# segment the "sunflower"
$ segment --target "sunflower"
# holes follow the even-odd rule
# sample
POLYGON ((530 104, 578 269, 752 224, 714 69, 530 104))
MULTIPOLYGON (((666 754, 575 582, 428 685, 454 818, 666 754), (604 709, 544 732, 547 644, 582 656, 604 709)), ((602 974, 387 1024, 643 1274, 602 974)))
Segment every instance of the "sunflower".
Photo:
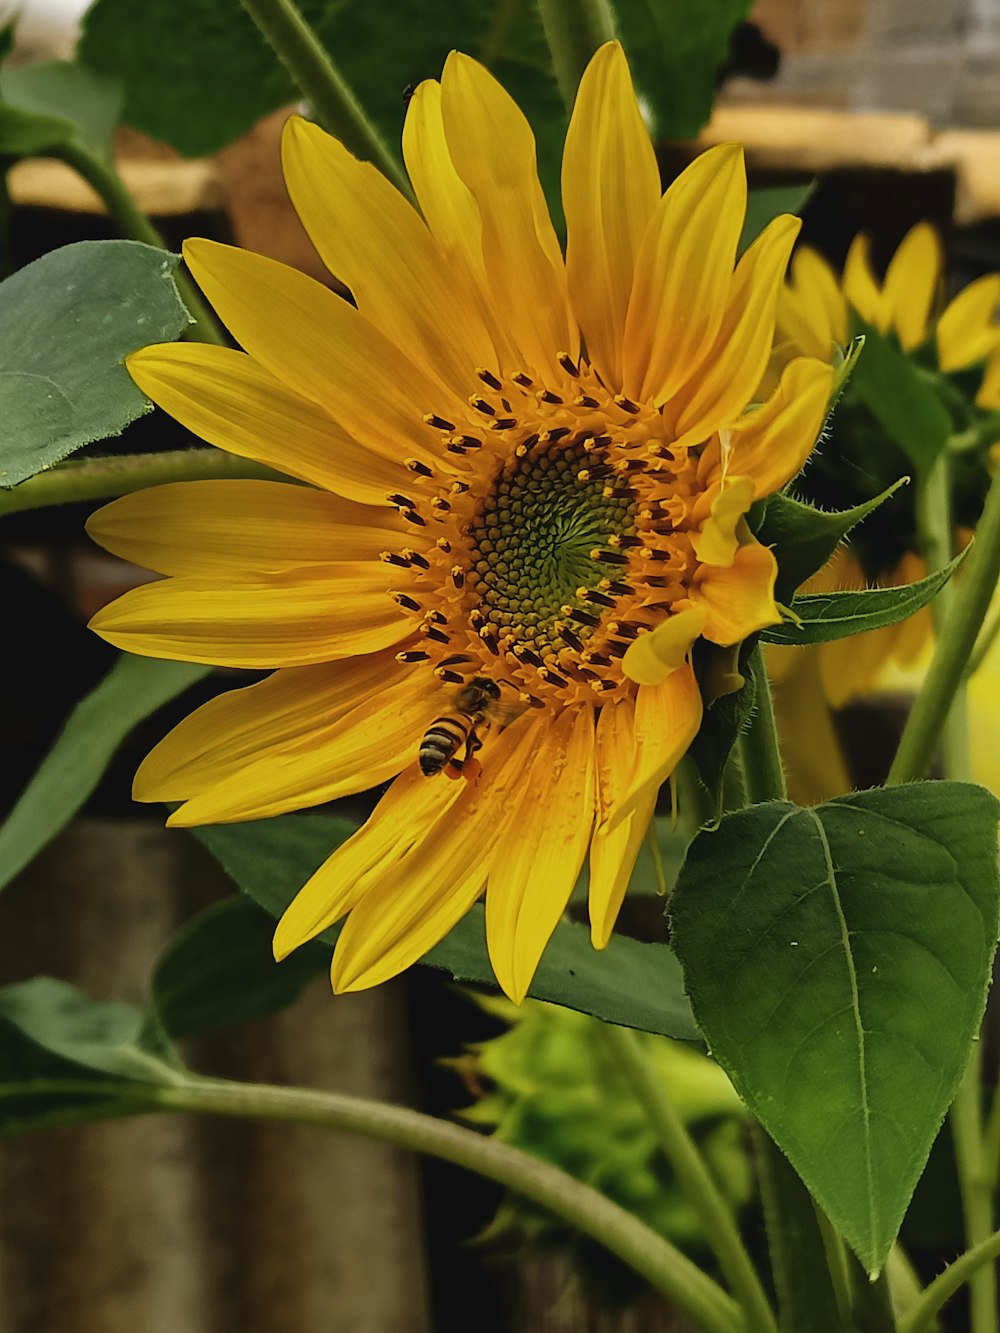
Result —
POLYGON ((774 555, 753 539, 743 517, 751 503, 791 479, 809 455, 827 408, 833 374, 822 358, 793 358, 767 401, 752 403, 772 347, 775 304, 799 221, 779 216, 736 261, 747 192, 741 149, 723 145, 699 157, 664 193, 621 49, 612 42, 596 52, 581 83, 565 146, 562 184, 569 245, 564 259, 538 183, 533 135, 516 105, 482 66, 457 52, 410 100, 402 148, 419 209, 312 123, 289 120, 282 155, 290 196, 319 253, 356 303, 267 258, 199 239, 184 247, 189 268, 244 351, 183 344, 147 348, 128 359, 133 378, 154 401, 211 444, 270 465, 306 485, 244 480, 177 483, 119 499, 93 517, 90 532, 106 548, 168 577, 130 591, 91 622, 100 635, 130 652, 274 672, 199 709, 153 749, 134 780, 138 800, 180 802, 172 826, 256 819, 391 783, 367 823, 331 855, 291 903, 274 936, 280 957, 346 915, 332 964, 335 991, 373 986, 421 958, 485 892, 487 945, 500 986, 520 1001, 587 858, 593 944, 607 944, 657 793, 699 729, 702 707, 690 653, 697 639, 729 646, 776 620, 774 555))
POLYGON ((939 370, 947 374, 980 365, 1000 351, 1000 273, 991 273, 974 280, 943 307, 941 300, 944 260, 940 235, 930 223, 920 222, 909 231, 893 255, 881 284, 873 274, 868 236, 859 233, 850 246, 841 280, 822 255, 806 245, 799 248, 792 260, 788 279, 779 298, 776 325, 776 351, 783 360, 791 355, 829 356, 832 347, 846 345, 851 335, 851 310, 881 333, 893 335, 904 352, 913 352, 929 343, 939 370))

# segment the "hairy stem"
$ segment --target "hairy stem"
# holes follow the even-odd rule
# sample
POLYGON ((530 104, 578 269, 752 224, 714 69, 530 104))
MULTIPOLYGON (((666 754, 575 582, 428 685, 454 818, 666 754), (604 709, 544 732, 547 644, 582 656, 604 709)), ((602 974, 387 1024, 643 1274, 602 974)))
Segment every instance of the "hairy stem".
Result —
POLYGON ((193 448, 153 454, 113 456, 61 463, 7 490, 0 490, 0 515, 78 501, 106 499, 172 481, 220 478, 256 478, 287 482, 291 479, 264 466, 212 448, 193 448))
POLYGON ((408 198, 413 198, 408 180, 399 162, 390 151, 312 29, 306 22, 293 0, 242 0, 243 6, 325 128, 335 135, 356 156, 373 164, 408 198))
POLYGON ((946 1268, 923 1292, 913 1307, 900 1323, 898 1333, 926 1333, 940 1310, 963 1285, 973 1279, 976 1273, 987 1267, 991 1267, 1000 1254, 1000 1231, 996 1231, 974 1248, 966 1252, 946 1268))

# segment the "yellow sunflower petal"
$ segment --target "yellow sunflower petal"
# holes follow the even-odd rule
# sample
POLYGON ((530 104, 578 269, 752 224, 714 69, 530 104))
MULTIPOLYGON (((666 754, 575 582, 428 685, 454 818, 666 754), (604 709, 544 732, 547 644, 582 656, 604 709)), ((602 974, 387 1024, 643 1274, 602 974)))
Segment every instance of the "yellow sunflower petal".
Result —
POLYGON ((940 368, 946 372, 958 370, 985 360, 1000 346, 1000 273, 992 273, 979 278, 968 285, 950 302, 938 321, 936 333, 940 368))
POLYGON ((184 243, 184 258, 201 288, 241 346, 290 388, 320 404, 342 427, 373 450, 394 459, 413 454, 434 460, 440 452, 437 432, 422 421, 424 414, 435 411, 445 414, 460 404, 429 381, 398 347, 348 302, 304 274, 263 256, 201 238, 184 243))
POLYGON ((774 557, 769 549, 754 541, 738 550, 730 567, 702 565, 696 575, 696 584, 691 594, 706 608, 707 616, 702 633, 704 638, 724 646, 732 645, 766 626, 779 623, 781 618, 773 596, 777 567, 774 557))
POLYGON ((772 344, 776 302, 790 253, 802 221, 787 214, 774 219, 741 258, 731 281, 728 304, 716 338, 704 360, 703 368, 668 407, 675 414, 677 442, 694 443, 733 422, 751 400, 766 367, 772 344))
POLYGON ((489 956, 500 987, 517 1004, 526 994, 545 947, 565 909, 586 855, 595 813, 594 786, 594 709, 585 706, 564 711, 540 741, 529 772, 523 776, 524 797, 490 869, 486 900, 486 931, 489 956))
POLYGON ((479 779, 451 781, 442 776, 423 780, 429 784, 442 783, 462 789, 439 818, 387 871, 378 870, 350 916, 339 938, 330 975, 337 993, 367 988, 394 976, 418 960, 462 918, 482 892, 495 850, 506 830, 512 791, 518 791, 528 757, 534 751, 542 725, 533 717, 519 720, 484 748, 479 779))
POLYGON ((196 578, 178 578, 142 585, 119 598, 94 616, 89 627, 116 646, 145 656, 237 667, 296 666, 378 651, 401 641, 414 627, 387 594, 389 574, 384 566, 342 564, 305 568, 255 581, 245 580, 224 585, 196 578))
POLYGON ((707 618, 707 612, 701 607, 691 607, 665 617, 663 621, 648 633, 642 634, 631 643, 622 660, 622 668, 628 678, 642 685, 657 685, 682 666, 694 642, 701 633, 707 618))
POLYGON ((382 457, 355 441, 317 404, 293 392, 244 353, 220 347, 188 343, 149 346, 129 356, 126 365, 134 381, 148 397, 196 435, 227 452, 262 463, 360 502, 382 503, 387 493, 398 491, 411 479, 400 458, 382 457))
POLYGON ((238 577, 291 569, 298 566, 348 560, 375 560, 387 544, 400 545, 404 524, 394 510, 362 506, 324 491, 267 481, 222 479, 165 484, 121 497, 95 512, 86 524, 90 538, 117 556, 162 574, 209 578, 220 574, 238 577))
POLYGON ((799 472, 814 447, 826 416, 834 379, 834 370, 828 363, 808 357, 798 357, 785 367, 777 389, 763 405, 735 424, 731 436, 731 466, 734 472, 753 478, 753 499, 759 499, 775 492, 799 472))
POLYGON ((912 227, 897 249, 887 270, 883 291, 889 306, 891 327, 895 329, 903 349, 908 351, 920 345, 927 338, 928 324, 941 278, 943 256, 940 238, 935 228, 928 223, 922 222, 912 227))
POLYGON ((636 696, 634 722, 636 760, 625 791, 611 810, 605 814, 599 832, 609 833, 619 828, 626 818, 642 808, 671 774, 698 732, 702 716, 702 701, 692 667, 687 663, 656 685, 640 686, 636 696))
POLYGON ((271 752, 296 747, 322 727, 332 724, 356 707, 377 679, 379 689, 392 687, 413 669, 396 663, 391 652, 380 654, 306 667, 281 669, 253 685, 228 691, 202 705, 170 731, 143 760, 133 781, 133 796, 140 801, 178 801, 191 797, 213 784, 224 780, 248 763, 271 752))
POLYGON ((851 243, 845 263, 843 275, 843 289, 848 302, 866 322, 884 333, 890 328, 891 306, 888 295, 880 288, 873 274, 870 257, 870 240, 865 234, 858 234, 851 243))
POLYGON ((445 261, 421 217, 376 167, 359 161, 344 146, 313 123, 294 116, 286 123, 282 141, 282 158, 285 180, 294 206, 320 256, 331 272, 349 287, 361 312, 421 367, 431 381, 437 379, 463 398, 470 392, 476 365, 496 369, 496 353, 473 302, 463 300, 445 261))
POLYGON ((602 707, 596 727, 595 764, 597 781, 598 823, 591 840, 589 867, 589 912, 593 947, 603 949, 608 943, 656 802, 656 789, 652 790, 634 806, 633 812, 612 829, 607 826, 613 810, 627 791, 636 760, 636 744, 634 730, 634 699, 624 699, 602 707))
POLYGON ((617 391, 622 385, 622 347, 626 317, 639 245, 661 195, 660 176, 649 133, 638 108, 625 55, 618 42, 608 42, 593 56, 580 82, 565 144, 562 169, 562 196, 567 225, 567 271, 572 304, 586 340, 589 359, 609 387, 617 391))
POLYGON ((729 474, 722 479, 719 489, 711 504, 710 513, 701 530, 693 539, 692 544, 696 557, 701 563, 727 566, 731 564, 738 548, 737 527, 749 508, 755 494, 755 482, 751 476, 729 474))
POLYGON ((722 324, 731 287, 736 250, 743 224, 746 204, 746 180, 742 148, 732 143, 713 147, 695 160, 667 190, 649 223, 635 262, 635 279, 627 315, 624 339, 624 384, 626 394, 639 400, 665 401, 699 369, 722 324))
POLYGON ((537 174, 534 136, 521 110, 481 64, 454 51, 446 62, 442 78, 442 113, 448 146, 456 169, 478 204, 481 217, 484 264, 490 292, 500 321, 508 331, 527 368, 558 373, 557 353, 563 351, 575 358, 579 350, 579 331, 569 305, 563 260, 537 174))
POLYGON ((274 957, 279 960, 342 918, 362 896, 375 876, 388 872, 429 827, 445 816, 460 795, 457 783, 428 781, 415 764, 396 779, 364 825, 344 843, 318 868, 292 901, 279 921, 273 940, 274 957))
POLYGON ((1000 410, 1000 350, 991 357, 987 364, 981 384, 976 397, 976 405, 986 410, 1000 410))
MULTIPOLYGON (((849 325, 846 299, 833 269, 823 256, 808 246, 801 246, 795 251, 790 264, 791 288, 798 295, 803 324, 814 332, 814 347, 810 353, 824 359, 829 358, 832 346, 846 344, 849 334, 849 325)), ((807 345, 803 342, 800 350, 807 351, 807 345)))
POLYGON ((421 737, 435 712, 434 694, 410 676, 393 684, 379 682, 378 690, 359 690, 355 707, 332 721, 321 713, 315 714, 312 731, 295 744, 273 748, 248 762, 220 781, 206 786, 171 815, 167 824, 182 827, 265 818, 371 789, 397 775, 414 757, 421 737))

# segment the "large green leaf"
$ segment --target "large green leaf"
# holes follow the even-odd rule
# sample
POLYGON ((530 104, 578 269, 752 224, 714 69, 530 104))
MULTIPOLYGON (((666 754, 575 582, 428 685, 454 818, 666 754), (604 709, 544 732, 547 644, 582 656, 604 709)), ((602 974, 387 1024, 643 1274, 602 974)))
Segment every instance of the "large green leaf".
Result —
POLYGON ((75 707, 55 743, 0 828, 0 888, 4 887, 64 827, 94 791, 111 758, 127 735, 139 722, 209 672, 209 667, 123 655, 104 679, 75 707))
POLYGON ((859 322, 860 331, 864 336, 864 350, 853 371, 852 386, 885 431, 901 448, 919 473, 924 476, 947 443, 952 427, 950 417, 939 394, 914 362, 893 343, 871 326, 859 322))
POLYGON ((903 478, 871 500, 845 511, 833 512, 823 511, 783 493, 775 493, 765 503, 754 531, 759 541, 772 549, 778 564, 776 595, 781 601, 790 598, 800 586, 828 562, 846 536, 870 514, 888 500, 908 479, 903 478))
POLYGON ((181 928, 166 947, 155 965, 150 988, 150 1013, 166 1036, 176 1041, 257 1019, 284 1009, 295 1001, 305 985, 329 967, 329 950, 318 944, 306 945, 281 964, 275 963, 270 945, 274 927, 273 920, 247 897, 235 896, 206 909, 181 928))
POLYGON ((997 799, 979 787, 950 781, 855 793, 808 810, 774 801, 731 815, 693 841, 671 901, 673 937, 698 1023, 744 1100, 785 1152, 820 1205, 872 1273, 881 1269, 966 1064, 982 1014, 998 930, 997 799))
MULTIPOLYGON (((661 944, 644 944, 618 934, 600 954, 592 949, 587 926, 565 922, 558 927, 544 955, 529 994, 627 1026, 694 1041, 698 1036, 683 989, 679 967, 670 948, 661 944)), ((290 815, 239 825, 209 827, 196 830, 196 836, 220 862, 239 887, 275 917, 280 916, 296 892, 333 849, 355 830, 347 820, 321 815, 290 815)), ((486 951, 483 908, 478 904, 426 958, 425 962, 448 972, 457 980, 496 986, 486 951)), ((333 928, 320 937, 329 944, 335 941, 340 928, 333 928)))
POLYGON ((134 241, 92 241, 72 244, 46 255, 0 283, 0 487, 9 488, 57 462, 84 445, 119 433, 126 425, 153 407, 131 380, 122 363, 127 354, 150 343, 174 340, 190 322, 171 277, 178 258, 158 249, 134 241))
MULTIPOLYGON (((289 76, 237 0, 147 0, 139 7, 131 0, 96 0, 85 17, 79 53, 95 68, 120 77, 125 87, 125 121, 193 156, 213 152, 242 135, 262 116, 300 97, 289 76)), ((509 3, 460 0, 446 7, 429 0, 397 0, 393 5, 372 5, 360 0, 300 0, 299 9, 313 26, 368 115, 394 150, 398 146, 404 113, 404 90, 426 78, 438 78, 448 52, 454 47, 484 59, 493 69, 507 57, 527 70, 546 106, 558 105, 538 18, 531 0, 509 3)))
POLYGON ((18 153, 42 152, 73 138, 98 157, 111 158, 112 136, 119 120, 122 103, 122 90, 116 81, 72 61, 49 60, 0 70, 0 138, 6 151, 18 153), (35 141, 30 147, 11 146, 10 135, 19 118, 24 132, 30 134, 33 121, 35 141))
POLYGON ((750 11, 750 0, 633 0, 617 0, 614 6, 619 32, 630 59, 636 82, 651 106, 656 136, 675 140, 694 136, 710 117, 716 89, 716 74, 728 55, 730 32, 750 11))
POLYGON ((763 631, 761 637, 766 642, 792 646, 826 642, 898 623, 928 604, 952 575, 965 555, 964 551, 943 568, 914 583, 899 586, 807 595, 795 598, 791 606, 793 619, 763 631))

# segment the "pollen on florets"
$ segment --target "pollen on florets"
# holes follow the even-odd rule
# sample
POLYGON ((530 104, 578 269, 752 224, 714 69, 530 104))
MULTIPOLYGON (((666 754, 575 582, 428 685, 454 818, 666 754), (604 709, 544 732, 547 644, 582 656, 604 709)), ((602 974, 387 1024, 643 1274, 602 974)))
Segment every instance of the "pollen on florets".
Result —
POLYGON ((427 411, 422 426, 440 433, 449 466, 439 474, 418 457, 406 461, 414 480, 407 492, 386 496, 424 541, 381 557, 410 575, 405 588, 393 596, 414 619, 415 640, 397 653, 398 661, 430 667, 437 680, 456 685, 484 676, 504 686, 508 703, 542 707, 614 699, 635 689, 621 668, 629 644, 672 612, 688 606, 689 586, 696 562, 688 529, 692 503, 699 492, 697 448, 672 448, 657 409, 608 392, 593 369, 564 353, 557 357, 564 376, 553 384, 523 370, 505 377, 479 368, 464 421, 427 411))

